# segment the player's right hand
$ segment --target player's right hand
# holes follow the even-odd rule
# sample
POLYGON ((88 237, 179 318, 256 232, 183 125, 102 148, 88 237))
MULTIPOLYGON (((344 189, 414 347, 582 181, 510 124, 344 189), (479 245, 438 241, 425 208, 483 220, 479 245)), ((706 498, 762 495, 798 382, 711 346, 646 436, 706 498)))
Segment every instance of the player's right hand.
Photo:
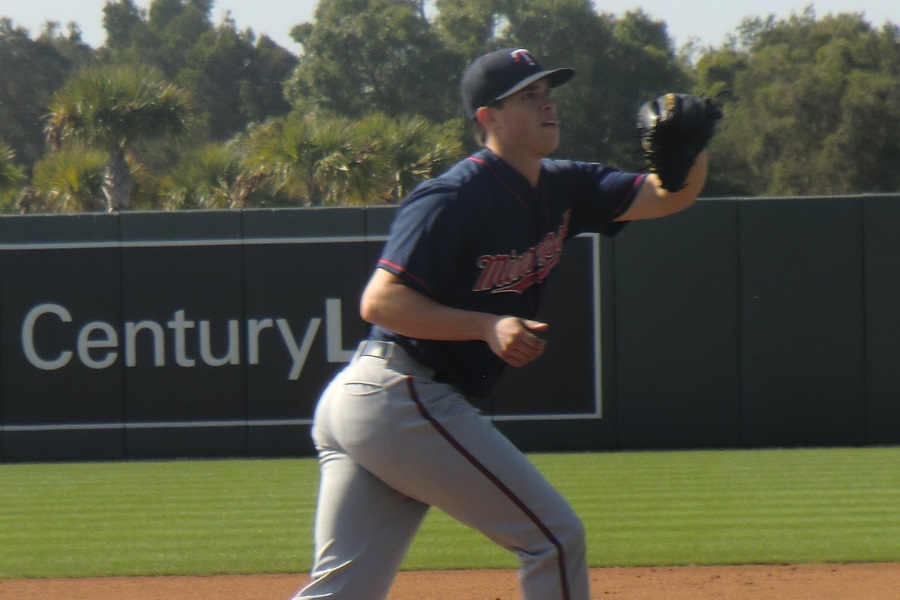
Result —
POLYGON ((542 355, 547 345, 547 341, 537 336, 534 332, 545 331, 550 326, 546 323, 509 316, 500 317, 494 322, 492 330, 487 337, 486 341, 493 352, 509 365, 516 367, 521 367, 531 362, 542 355))

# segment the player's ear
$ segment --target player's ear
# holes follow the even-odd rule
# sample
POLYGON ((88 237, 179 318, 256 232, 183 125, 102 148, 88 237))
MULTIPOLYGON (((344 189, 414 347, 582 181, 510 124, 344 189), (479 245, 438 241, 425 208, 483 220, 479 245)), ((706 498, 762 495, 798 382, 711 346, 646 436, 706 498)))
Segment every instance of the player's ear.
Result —
POLYGON ((475 119, 482 127, 485 131, 489 131, 493 128, 491 126, 495 120, 494 112, 490 107, 484 106, 476 110, 475 119))

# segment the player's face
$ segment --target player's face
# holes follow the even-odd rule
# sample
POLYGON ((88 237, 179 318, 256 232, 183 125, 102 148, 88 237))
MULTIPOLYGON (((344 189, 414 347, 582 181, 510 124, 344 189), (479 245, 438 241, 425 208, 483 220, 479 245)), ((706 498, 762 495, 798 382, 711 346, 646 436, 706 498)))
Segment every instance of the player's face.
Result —
POLYGON ((560 140, 559 123, 556 111, 556 103, 552 95, 552 89, 545 80, 541 80, 503 100, 497 113, 501 127, 498 132, 506 144, 512 144, 519 149, 541 157, 547 156, 558 148, 560 140))

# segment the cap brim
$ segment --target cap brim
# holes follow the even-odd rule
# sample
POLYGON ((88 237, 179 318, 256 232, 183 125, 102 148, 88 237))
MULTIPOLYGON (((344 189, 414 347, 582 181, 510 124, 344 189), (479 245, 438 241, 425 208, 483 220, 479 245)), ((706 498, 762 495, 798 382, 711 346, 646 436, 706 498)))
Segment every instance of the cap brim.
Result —
POLYGON ((569 68, 560 68, 540 72, 524 79, 508 90, 494 99, 495 101, 504 99, 516 93, 538 81, 547 78, 551 87, 557 87, 569 81, 574 75, 575 71, 569 68))

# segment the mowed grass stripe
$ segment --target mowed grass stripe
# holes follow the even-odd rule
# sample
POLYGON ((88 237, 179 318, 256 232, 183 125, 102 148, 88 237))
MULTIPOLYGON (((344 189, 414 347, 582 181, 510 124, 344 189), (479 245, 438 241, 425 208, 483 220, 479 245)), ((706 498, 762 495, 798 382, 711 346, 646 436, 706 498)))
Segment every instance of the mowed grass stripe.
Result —
POLYGON ((36 465, 5 465, 0 468, 0 576, 15 577, 139 574, 244 573, 287 571, 308 559, 308 553, 300 560, 299 553, 312 545, 308 541, 317 482, 317 466, 313 460, 287 461, 203 461, 36 465), (297 544, 301 536, 307 544, 297 544))
POLYGON ((568 494, 585 520, 596 525, 589 529, 593 561, 611 565, 731 563, 897 560, 900 555, 900 477, 896 469, 897 449, 839 449, 648 453, 597 455, 593 463, 595 476, 603 477, 613 491, 598 501, 574 488, 568 494))
MULTIPOLYGON (((632 452, 533 455, 532 459, 571 502, 584 521, 589 535, 589 559, 594 566, 900 560, 900 448, 856 448, 740 451, 632 452)), ((0 465, 0 577, 27 577, 156 574, 304 572, 309 566, 318 472, 315 459, 299 459, 36 465, 0 465)), ((515 565, 514 557, 435 509, 428 516, 403 568, 507 568, 515 565)))

